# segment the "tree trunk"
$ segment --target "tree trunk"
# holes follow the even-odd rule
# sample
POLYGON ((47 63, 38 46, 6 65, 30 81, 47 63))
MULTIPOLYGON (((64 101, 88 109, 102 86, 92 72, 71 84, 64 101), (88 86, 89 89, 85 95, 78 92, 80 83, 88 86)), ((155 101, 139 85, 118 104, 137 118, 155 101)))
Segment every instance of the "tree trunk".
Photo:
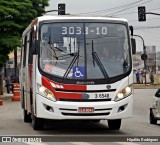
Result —
POLYGON ((0 64, 0 95, 3 95, 3 85, 2 72, 2 66, 4 65, 0 64))
POLYGON ((15 70, 14 74, 16 78, 16 82, 17 80, 17 48, 15 48, 14 51, 14 65, 15 69, 14 72, 15 70))

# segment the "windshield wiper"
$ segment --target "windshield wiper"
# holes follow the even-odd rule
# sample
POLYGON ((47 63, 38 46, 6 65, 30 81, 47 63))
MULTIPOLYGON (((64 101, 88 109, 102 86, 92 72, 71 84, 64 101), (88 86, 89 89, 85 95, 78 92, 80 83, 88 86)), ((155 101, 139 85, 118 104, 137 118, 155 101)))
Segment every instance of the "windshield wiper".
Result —
POLYGON ((78 53, 78 51, 72 60, 65 73, 63 77, 63 79, 66 79, 69 73, 75 62, 78 58, 79 57, 78 53))
POLYGON ((107 81, 110 81, 109 77, 102 63, 97 54, 94 50, 93 39, 92 42, 92 52, 93 64, 95 68, 95 60, 97 64, 98 65, 102 73, 107 81))
POLYGON ((55 55, 52 54, 53 57, 57 60, 64 59, 70 57, 68 56, 72 56, 72 57, 76 55, 75 53, 68 53, 61 49, 57 47, 53 47, 55 48, 54 50, 52 45, 55 45, 53 44, 55 43, 52 44, 50 41, 46 43, 43 43, 44 47, 48 49, 49 49, 50 53, 52 49, 54 54, 55 55), (64 53, 66 53, 66 54, 59 56, 57 56, 56 51, 60 51, 64 53), (45 45, 48 44, 49 44, 50 49, 45 45), (58 50, 55 50, 56 49, 58 50), (60 58, 61 59, 59 59, 59 58, 60 58))
POLYGON ((79 58, 80 54, 79 56, 79 50, 80 46, 79 45, 81 44, 78 44, 78 52, 74 53, 75 54, 73 59, 72 60, 65 73, 63 77, 63 79, 66 79, 68 75, 76 61, 77 59, 77 65, 78 67, 79 58))
POLYGON ((53 47, 59 51, 64 52, 62 53, 67 53, 61 56, 58 57, 68 56, 66 55, 74 56, 76 54, 74 53, 68 53, 61 49, 57 47, 53 47))

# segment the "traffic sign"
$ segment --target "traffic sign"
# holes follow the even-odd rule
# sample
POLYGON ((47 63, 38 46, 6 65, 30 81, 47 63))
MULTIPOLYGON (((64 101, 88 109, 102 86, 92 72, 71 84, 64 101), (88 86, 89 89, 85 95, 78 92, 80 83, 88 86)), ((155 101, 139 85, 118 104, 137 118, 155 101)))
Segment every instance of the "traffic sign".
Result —
POLYGON ((142 54, 141 57, 142 60, 147 60, 147 55, 146 54, 142 54))

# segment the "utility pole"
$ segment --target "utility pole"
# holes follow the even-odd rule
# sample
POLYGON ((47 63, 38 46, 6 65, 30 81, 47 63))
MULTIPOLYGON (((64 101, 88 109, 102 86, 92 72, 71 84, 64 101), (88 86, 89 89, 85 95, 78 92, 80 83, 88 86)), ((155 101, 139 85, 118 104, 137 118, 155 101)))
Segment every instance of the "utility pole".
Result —
POLYGON ((142 37, 139 35, 132 35, 140 38, 141 38, 141 39, 143 43, 143 53, 141 57, 144 62, 144 66, 145 74, 145 86, 146 84, 146 63, 147 57, 146 52, 146 48, 143 37, 142 37))
MULTIPOLYGON (((138 9, 138 18, 139 22, 143 22, 146 21, 146 14, 157 15, 159 15, 160 17, 160 14, 159 13, 147 12, 146 13, 146 9, 145 6, 139 6, 138 9)), ((138 35, 134 35, 140 37, 142 39, 143 43, 143 52, 144 52, 143 56, 140 57, 144 60, 144 69, 146 69, 146 61, 147 57, 146 52, 146 46, 144 45, 144 41, 142 37, 138 35)), ((146 71, 145 73, 145 85, 146 83, 146 71)))

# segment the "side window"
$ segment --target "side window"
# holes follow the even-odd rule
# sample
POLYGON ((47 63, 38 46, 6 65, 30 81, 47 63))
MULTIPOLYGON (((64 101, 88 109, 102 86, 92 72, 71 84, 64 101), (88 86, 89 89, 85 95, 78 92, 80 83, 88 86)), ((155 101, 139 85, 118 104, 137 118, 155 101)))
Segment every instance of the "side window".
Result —
POLYGON ((33 41, 32 43, 33 39, 33 32, 30 33, 29 47, 29 53, 28 60, 28 64, 32 64, 33 62, 32 51, 32 47, 33 41))
POLYGON ((159 88, 155 94, 156 97, 160 98, 160 90, 159 88))
POLYGON ((25 36, 24 44, 24 48, 23 61, 23 67, 27 66, 26 65, 26 56, 27 44, 27 36, 25 36))
POLYGON ((21 49, 21 53, 20 57, 21 55, 20 60, 20 67, 22 67, 22 53, 24 44, 23 43, 23 37, 22 40, 22 44, 21 49))

